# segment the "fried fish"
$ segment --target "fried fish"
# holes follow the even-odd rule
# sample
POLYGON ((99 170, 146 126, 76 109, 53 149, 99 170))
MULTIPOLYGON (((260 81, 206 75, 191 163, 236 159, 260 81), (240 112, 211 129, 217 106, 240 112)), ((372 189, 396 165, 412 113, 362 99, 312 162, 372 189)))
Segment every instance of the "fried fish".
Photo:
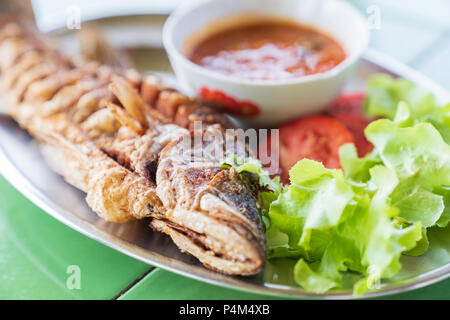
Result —
POLYGON ((180 249, 195 256, 207 267, 226 274, 251 275, 259 272, 264 265, 265 249, 263 226, 259 213, 258 195, 244 182, 233 168, 222 168, 220 153, 209 151, 224 147, 208 138, 224 136, 224 129, 231 126, 223 115, 172 89, 166 88, 154 77, 145 77, 133 70, 116 69, 94 62, 81 62, 67 57, 54 48, 52 44, 15 24, 8 23, 0 28, 0 91, 6 113, 38 140, 44 155, 50 166, 74 186, 85 192, 88 205, 102 218, 109 221, 120 222, 149 217, 151 227, 169 235, 180 249), (199 133, 193 126, 199 120, 203 126, 199 133), (191 146, 190 154, 186 156, 186 140, 191 146), (198 153, 201 157, 191 156, 198 153))

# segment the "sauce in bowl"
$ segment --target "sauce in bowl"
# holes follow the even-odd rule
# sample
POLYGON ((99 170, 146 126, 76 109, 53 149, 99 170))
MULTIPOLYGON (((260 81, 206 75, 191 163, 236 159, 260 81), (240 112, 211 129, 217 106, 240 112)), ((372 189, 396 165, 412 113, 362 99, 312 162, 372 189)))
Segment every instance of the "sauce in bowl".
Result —
POLYGON ((211 35, 193 47, 186 55, 193 62, 208 69, 224 74, 246 79, 259 80, 271 80, 290 79, 312 74, 324 72, 333 68, 344 60, 346 55, 340 44, 330 36, 312 27, 299 24, 292 21, 266 20, 230 28, 211 35))

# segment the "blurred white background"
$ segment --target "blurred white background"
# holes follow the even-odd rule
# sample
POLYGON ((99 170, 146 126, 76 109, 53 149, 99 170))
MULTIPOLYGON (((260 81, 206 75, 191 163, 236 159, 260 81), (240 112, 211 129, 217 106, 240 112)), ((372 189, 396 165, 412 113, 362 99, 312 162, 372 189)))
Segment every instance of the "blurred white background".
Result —
MULTIPOLYGON (((380 19, 379 28, 372 30, 371 47, 381 51, 401 61, 426 74, 450 90, 450 0, 347 0, 358 8, 369 19, 374 7, 379 11, 380 19)), ((55 0, 31 0, 38 25, 42 31, 47 31, 64 26, 67 22, 68 10, 74 6, 80 9, 81 20, 85 21, 108 16, 148 14, 166 15, 182 2, 190 0, 55 0)))

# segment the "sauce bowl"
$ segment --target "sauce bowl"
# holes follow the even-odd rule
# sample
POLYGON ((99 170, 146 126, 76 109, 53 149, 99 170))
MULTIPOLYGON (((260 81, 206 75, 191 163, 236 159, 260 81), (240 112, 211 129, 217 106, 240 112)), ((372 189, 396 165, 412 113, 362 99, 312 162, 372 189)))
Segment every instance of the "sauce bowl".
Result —
POLYGON ((250 108, 248 113, 238 118, 248 125, 270 127, 308 113, 318 112, 327 107, 336 97, 345 83, 352 75, 360 58, 367 46, 369 39, 369 31, 364 17, 351 5, 341 0, 208 0, 192 2, 181 6, 168 18, 163 31, 163 42, 181 89, 192 96, 218 94, 227 101, 231 101, 235 107, 250 108), (341 45, 346 53, 344 61, 328 71, 294 78, 275 80, 258 80, 242 79, 235 76, 222 74, 193 63, 185 56, 185 48, 188 42, 204 38, 216 32, 225 30, 234 23, 237 25, 245 19, 254 19, 258 17, 269 17, 293 20, 301 24, 315 28, 331 36, 341 45))

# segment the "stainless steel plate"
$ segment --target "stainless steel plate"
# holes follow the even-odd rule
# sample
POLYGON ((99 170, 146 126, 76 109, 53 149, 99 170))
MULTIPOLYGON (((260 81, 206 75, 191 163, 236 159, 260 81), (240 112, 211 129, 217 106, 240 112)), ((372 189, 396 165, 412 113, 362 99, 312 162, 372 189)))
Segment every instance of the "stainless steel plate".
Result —
MULTIPOLYGON (((269 261, 261 275, 250 277, 237 277, 225 276, 208 270, 201 266, 196 259, 179 251, 167 236, 154 232, 149 228, 146 220, 117 224, 104 221, 91 211, 84 201, 84 194, 66 183, 46 165, 34 140, 6 116, 0 116, 0 169, 5 178, 34 203, 54 217, 72 228, 110 247, 149 264, 189 277, 217 285, 253 292, 282 296, 336 298, 353 298, 350 287, 324 295, 317 295, 306 292, 296 285, 287 269, 292 266, 292 261, 286 260, 269 261)), ((450 273, 450 240, 447 234, 433 229, 430 233, 431 246, 427 253, 420 257, 402 257, 403 268, 401 272, 388 282, 383 283, 381 289, 365 296, 381 296, 422 287, 448 277, 450 273)), ((413 70, 375 51, 368 51, 361 63, 356 74, 345 90, 350 91, 363 89, 367 78, 374 73, 383 72, 409 79, 430 89, 443 101, 450 101, 447 91, 413 70)), ((153 68, 152 61, 157 61, 158 70, 168 71, 169 67, 163 51, 155 48, 160 43, 157 32, 150 32, 146 35, 154 35, 153 39, 140 38, 136 41, 137 47, 131 51, 141 69, 153 68)), ((119 35, 134 34, 127 17, 114 19, 101 20, 100 24, 104 26, 114 45, 121 46, 119 35)), ((161 25, 154 23, 155 19, 141 17, 136 27, 143 36, 142 27, 153 31, 161 25), (149 23, 143 23, 147 18, 149 23)), ((73 34, 60 34, 62 41, 68 46, 73 44, 73 34)))

